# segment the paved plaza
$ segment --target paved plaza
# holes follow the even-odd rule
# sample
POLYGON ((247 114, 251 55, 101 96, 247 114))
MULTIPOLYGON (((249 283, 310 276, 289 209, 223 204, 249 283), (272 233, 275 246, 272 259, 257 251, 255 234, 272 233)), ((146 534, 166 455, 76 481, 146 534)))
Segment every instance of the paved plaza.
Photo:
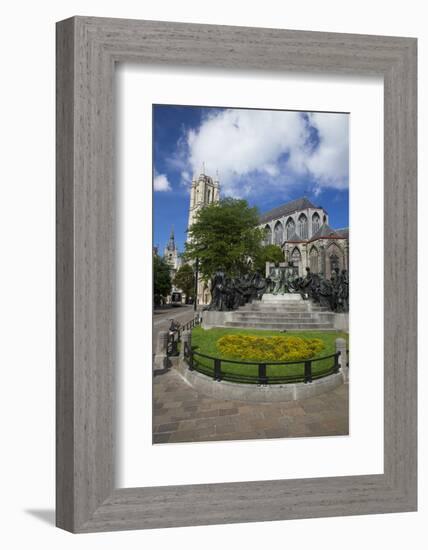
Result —
POLYGON ((281 403, 253 403, 215 399, 202 395, 189 386, 176 369, 172 368, 164 372, 157 372, 154 378, 154 402, 153 443, 192 442, 273 438, 348 435, 348 385, 342 385, 327 393, 304 400, 281 403))

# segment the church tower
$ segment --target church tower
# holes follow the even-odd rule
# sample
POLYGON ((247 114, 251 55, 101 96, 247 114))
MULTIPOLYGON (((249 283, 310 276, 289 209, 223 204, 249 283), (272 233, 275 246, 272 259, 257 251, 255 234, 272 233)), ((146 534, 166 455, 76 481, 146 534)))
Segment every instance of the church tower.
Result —
MULTIPOLYGON (((210 204, 218 202, 220 198, 220 184, 217 172, 215 179, 205 174, 205 167, 203 164, 201 172, 198 178, 194 177, 191 186, 188 225, 188 231, 193 224, 197 214, 201 208, 210 204)), ((197 303, 206 305, 210 303, 211 298, 208 284, 203 281, 199 273, 197 285, 197 303)), ((187 240, 191 240, 189 233, 187 240)))
POLYGON ((220 187, 217 173, 215 179, 205 174, 205 169, 204 165, 198 178, 194 177, 191 186, 188 226, 188 230, 191 227, 199 210, 205 206, 219 201, 220 187))
POLYGON ((180 260, 175 242, 174 230, 172 226, 171 230, 170 237, 166 246, 164 250, 164 258, 169 265, 173 276, 174 276, 176 272, 180 266, 180 260))

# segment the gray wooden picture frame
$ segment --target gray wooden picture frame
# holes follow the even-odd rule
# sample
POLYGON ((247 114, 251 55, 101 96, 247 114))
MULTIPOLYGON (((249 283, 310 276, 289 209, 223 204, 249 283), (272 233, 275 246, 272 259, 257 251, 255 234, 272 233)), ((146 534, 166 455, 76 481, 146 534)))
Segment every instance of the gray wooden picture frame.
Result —
POLYGON ((346 515, 414 511, 417 506, 417 391, 416 353, 417 319, 416 263, 417 93, 417 41, 413 38, 359 35, 81 17, 74 17, 57 23, 57 473, 57 526, 73 532, 83 532, 277 520, 346 515), (384 268, 384 336, 384 473, 377 475, 118 489, 114 486, 115 436, 114 400, 115 392, 115 221, 114 146, 114 71, 116 62, 212 67, 256 71, 334 72, 340 74, 382 75, 384 82, 384 268))

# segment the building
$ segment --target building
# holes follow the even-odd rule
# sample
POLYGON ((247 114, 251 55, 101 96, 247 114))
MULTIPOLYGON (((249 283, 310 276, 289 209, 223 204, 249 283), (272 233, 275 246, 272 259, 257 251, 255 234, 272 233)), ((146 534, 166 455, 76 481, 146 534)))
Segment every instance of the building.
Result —
POLYGON ((305 276, 305 267, 310 267, 312 272, 322 274, 329 279, 333 268, 348 269, 349 263, 349 251, 348 228, 334 230, 330 227, 328 213, 323 207, 314 205, 308 198, 304 197, 289 202, 273 209, 260 216, 260 227, 265 229, 265 244, 275 244, 281 247, 284 252, 284 261, 291 261, 298 268, 300 276, 305 276))
POLYGON ((218 174, 215 180, 204 173, 204 166, 201 173, 198 178, 194 178, 191 185, 190 196, 189 216, 188 221, 188 229, 191 227, 199 210, 203 207, 214 202, 218 202, 220 195, 220 185, 218 179, 218 174))
MULTIPOLYGON (((197 214, 200 209, 208 205, 219 201, 220 195, 220 184, 218 178, 218 173, 215 179, 205 174, 204 165, 198 178, 194 177, 191 186, 188 225, 188 231, 195 220, 197 214)), ((199 276, 198 278, 197 302, 200 304, 209 304, 211 299, 209 284, 204 282, 199 276)), ((188 240, 192 239, 189 235, 188 240)))
MULTIPOLYGON (((288 202, 265 213, 260 216, 260 227, 265 229, 265 235, 264 244, 275 244, 281 247, 284 253, 284 260, 297 266, 300 276, 304 277, 306 267, 310 267, 312 272, 322 274, 328 278, 334 268, 348 269, 349 259, 348 228, 338 229, 332 229, 329 224, 329 214, 322 206, 316 206, 308 198, 304 197, 288 202)), ((192 181, 189 207, 188 230, 191 227, 199 210, 206 205, 217 202, 220 198, 220 184, 217 176, 215 180, 204 173, 204 167, 200 175, 192 181)), ((204 283, 199 276, 197 298, 200 305, 209 304, 211 299, 209 287, 209 283, 204 283)))
MULTIPOLYGON (((171 281, 173 281, 176 274, 178 270, 182 264, 182 260, 179 254, 175 241, 174 230, 172 226, 169 239, 167 244, 164 250, 163 259, 169 264, 170 270, 171 281)), ((172 286, 171 297, 174 293, 178 293, 182 294, 182 291, 173 284, 172 286)), ((170 300, 170 298, 167 299, 170 300)))
POLYGON ((176 246, 173 226, 170 233, 170 237, 166 246, 164 249, 164 256, 165 261, 169 264, 170 268, 171 278, 173 279, 177 271, 181 265, 181 259, 179 255, 179 252, 176 246))

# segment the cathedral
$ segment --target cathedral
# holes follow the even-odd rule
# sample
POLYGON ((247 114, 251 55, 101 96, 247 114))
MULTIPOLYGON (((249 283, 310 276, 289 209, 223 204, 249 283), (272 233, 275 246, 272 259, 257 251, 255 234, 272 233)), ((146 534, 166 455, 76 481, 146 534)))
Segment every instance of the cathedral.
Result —
POLYGON ((329 217, 327 212, 323 207, 314 205, 308 198, 304 197, 286 203, 267 212, 260 217, 260 227, 265 230, 265 237, 264 244, 275 244, 281 247, 284 253, 285 261, 293 263, 298 269, 300 276, 304 277, 306 267, 310 268, 313 273, 323 274, 326 278, 330 278, 332 271, 336 268, 348 270, 349 254, 348 228, 332 229, 329 224, 329 217))
MULTIPOLYGON (((264 245, 273 244, 280 246, 284 254, 284 261, 291 262, 297 267, 300 276, 305 277, 305 270, 308 266, 312 272, 324 275, 328 279, 334 269, 348 269, 349 257, 348 228, 332 229, 330 225, 328 212, 321 206, 316 206, 307 197, 302 197, 281 205, 261 215, 259 221, 259 227, 265 230, 264 245)), ((188 229, 191 227, 199 210, 205 206, 217 202, 220 198, 220 185, 218 176, 214 179, 204 173, 203 167, 201 174, 193 179, 190 191, 190 199, 188 223, 188 229)), ((164 250, 164 257, 171 267, 172 279, 182 263, 175 244, 173 229, 168 243, 164 250)), ((198 304, 209 304, 211 298, 208 286, 198 277, 198 304)))

